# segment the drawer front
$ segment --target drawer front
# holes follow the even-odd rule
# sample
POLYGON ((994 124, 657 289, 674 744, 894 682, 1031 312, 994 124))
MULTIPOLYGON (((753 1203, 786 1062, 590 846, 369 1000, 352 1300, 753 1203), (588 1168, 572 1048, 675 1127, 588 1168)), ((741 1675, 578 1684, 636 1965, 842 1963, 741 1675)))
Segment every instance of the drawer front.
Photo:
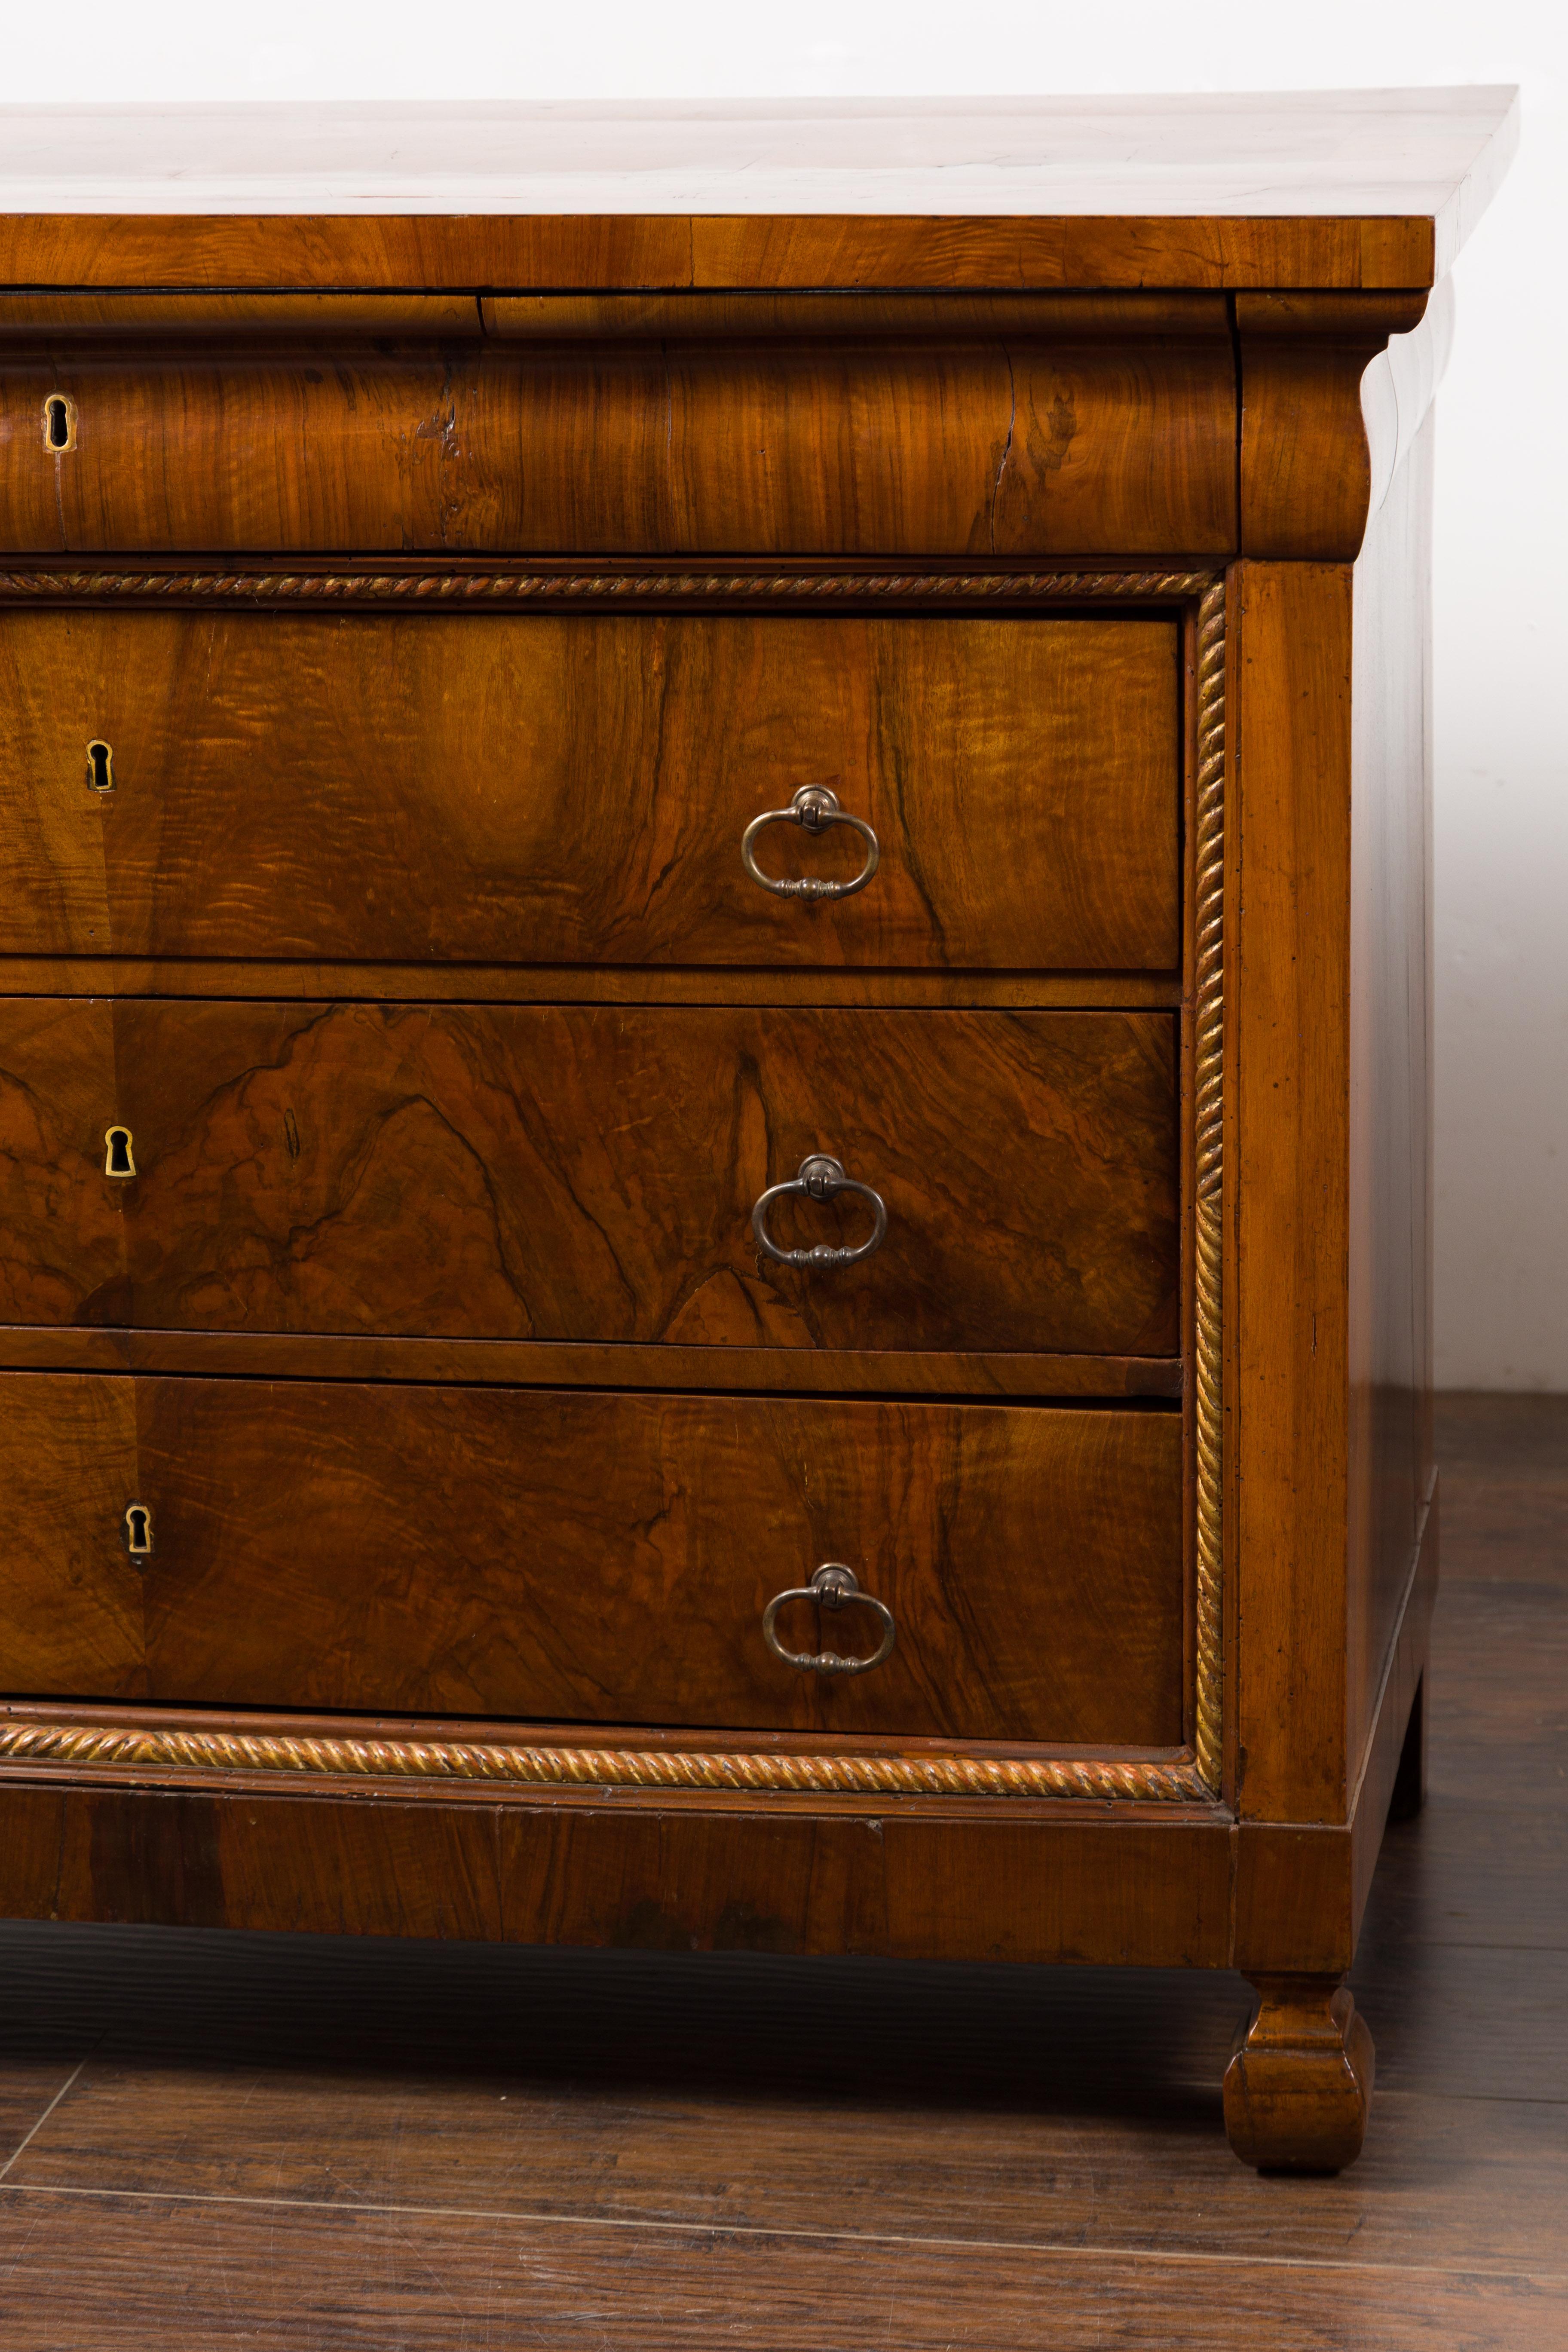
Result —
MULTIPOLYGON (((1 1376, 0 1458, 13 1524, 28 1529, 0 1583, 0 1655, 9 1695, 762 1729, 832 1730, 1160 1747, 1182 1738, 1183 1593, 1179 1418, 1173 1412, 657 1397, 538 1391, 15 1374, 1 1376), (839 1561, 894 1619, 893 1653, 868 1673, 829 1676, 779 1662, 762 1633, 768 1601, 839 1561), (131 1505, 151 1552, 133 1562, 123 1545, 131 1505)), ((784 1648, 869 1654, 884 1622, 868 1607, 793 1600, 774 1621, 784 1648)))
POLYGON ((647 341, 548 350, 378 352, 363 341, 300 354, 166 349, 130 358, 71 350, 9 357, 0 382, 0 546, 27 551, 485 551, 922 555, 1230 553, 1236 540, 1236 397, 1231 340, 1222 312, 1205 341, 1043 346, 1033 339, 923 348, 918 341, 709 346, 647 341), (45 404, 54 394, 75 405, 72 447, 49 447, 45 404))
MULTIPOLYGON (((1181 736, 1178 622, 1168 619, 750 617, 11 614, 0 616, 0 816, 7 844, 0 951, 195 957, 738 966, 1172 971, 1180 959, 1181 736), (817 784, 876 834, 880 863, 865 888, 826 903, 773 895, 742 865, 746 828, 817 784)), ((758 870, 773 878, 852 881, 866 859, 864 837, 845 823, 816 834, 780 821, 754 844, 758 870)))
MULTIPOLYGON (((967 1349, 1174 1356, 1178 1349, 1176 1034, 1170 1013, 287 1003, 0 999, 0 1323, 865 1349, 967 1349), (831 1154, 886 1203, 887 1235, 875 1254, 852 1265, 789 1266, 759 1254, 752 1204, 815 1153, 831 1154)), ((769 1236, 784 1250, 857 1246, 874 1232, 872 1208, 850 1194, 825 1202, 784 1195, 767 1216, 769 1236)))

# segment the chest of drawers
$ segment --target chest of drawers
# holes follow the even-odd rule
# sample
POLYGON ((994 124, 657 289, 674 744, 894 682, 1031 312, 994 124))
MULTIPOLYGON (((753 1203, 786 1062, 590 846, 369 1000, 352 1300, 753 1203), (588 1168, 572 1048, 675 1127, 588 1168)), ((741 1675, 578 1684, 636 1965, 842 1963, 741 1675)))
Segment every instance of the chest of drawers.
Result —
POLYGON ((14 1914, 588 1943, 1241 1968, 1261 2000, 1225 2084, 1232 2144, 1258 2164, 1334 2168, 1360 2147, 1373 2053, 1342 1984, 1389 1801, 1416 1802, 1436 1517, 1429 1430, 1428 410, 1446 347, 1452 251, 1508 157, 1506 92, 1403 99, 625 116, 543 110, 94 121, 97 193, 64 180, 70 130, 13 118, 0 195, 0 1394, 7 1563, 0 1594, 0 1898, 14 1914), (1121 186, 1112 163, 1134 121, 1150 171, 1121 186), (1286 194, 1244 201, 1259 139, 1286 194))

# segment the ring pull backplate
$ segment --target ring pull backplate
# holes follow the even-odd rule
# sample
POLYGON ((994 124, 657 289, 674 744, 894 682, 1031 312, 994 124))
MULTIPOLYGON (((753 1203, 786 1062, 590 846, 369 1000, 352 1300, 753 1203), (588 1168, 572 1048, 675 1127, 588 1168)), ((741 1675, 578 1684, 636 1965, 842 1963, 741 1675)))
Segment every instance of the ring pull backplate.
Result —
POLYGON ((867 887, 879 867, 880 851, 877 835, 868 824, 841 808, 836 794, 826 786, 809 785, 797 789, 787 808, 765 812, 752 820, 742 835, 742 860, 750 877, 771 895, 809 901, 836 900, 852 896, 867 887), (756 861, 755 847, 764 828, 780 824, 796 824, 814 836, 837 824, 850 827, 862 840, 867 853, 860 872, 848 881, 822 878, 782 879, 764 873, 756 861))
POLYGON ((880 1245, 887 1233, 888 1218, 885 1203, 876 1190, 847 1176, 841 1162, 827 1154, 812 1154, 803 1160, 795 1178, 766 1189, 754 1203, 752 1217, 752 1235, 759 1249, 770 1259, 785 1265, 813 1269, 847 1266, 868 1258, 880 1245), (784 1249, 773 1241, 767 1229, 767 1211, 775 1201, 794 1195, 825 1202, 846 1193, 856 1195, 870 1204, 874 1221, 873 1232, 864 1243, 853 1247, 819 1244, 808 1248, 784 1249))
POLYGON ((762 1628, 766 1645, 777 1660, 796 1669, 828 1675, 850 1675, 867 1673, 885 1661, 895 1646, 896 1628, 892 1613, 882 1601, 860 1589, 855 1574, 844 1564, 831 1561, 818 1568, 807 1586, 790 1589, 773 1597, 763 1614, 762 1628), (805 1600, 835 1611, 855 1606, 872 1612, 881 1635, 874 1654, 851 1658, 830 1652, 804 1653, 788 1650, 779 1642, 774 1629, 779 1612, 789 1602, 805 1600))

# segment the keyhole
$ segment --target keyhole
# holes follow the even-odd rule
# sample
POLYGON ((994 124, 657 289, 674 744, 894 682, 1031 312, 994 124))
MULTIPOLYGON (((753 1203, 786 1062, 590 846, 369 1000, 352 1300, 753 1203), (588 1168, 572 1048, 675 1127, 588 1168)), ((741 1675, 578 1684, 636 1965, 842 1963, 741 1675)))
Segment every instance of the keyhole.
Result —
POLYGON ((104 1172, 111 1178, 129 1179, 137 1174, 132 1154, 132 1138, 131 1129, 115 1125, 106 1131, 105 1140, 108 1147, 104 1172))
POLYGON ((87 782, 89 789, 99 793, 111 793, 115 788, 111 747, 105 741, 94 740, 87 745, 88 761, 87 782))
POLYGON ((147 1507, 134 1502, 128 1506, 124 1515, 124 1521, 127 1531, 127 1549, 132 1558, 149 1556, 153 1551, 152 1517, 147 1507))
POLYGON ((70 450, 76 446, 77 407, 68 395, 57 393, 47 396, 44 405, 44 441, 46 448, 56 454, 70 450))

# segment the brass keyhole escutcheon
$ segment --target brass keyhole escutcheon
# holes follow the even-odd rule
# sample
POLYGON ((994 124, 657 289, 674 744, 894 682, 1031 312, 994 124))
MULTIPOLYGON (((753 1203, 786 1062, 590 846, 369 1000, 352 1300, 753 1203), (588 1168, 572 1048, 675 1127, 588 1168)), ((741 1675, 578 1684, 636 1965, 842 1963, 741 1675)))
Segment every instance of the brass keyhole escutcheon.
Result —
POLYGON ((51 455, 60 455, 77 446, 77 430, 78 414, 76 404, 68 395, 57 392, 47 396, 43 410, 43 444, 51 455))
POLYGON ((115 789, 112 748, 105 741, 95 738, 87 744, 87 768, 86 780, 89 789, 99 793, 112 793, 115 789))
POLYGON ((106 1151, 105 1172, 109 1177, 121 1180, 133 1178, 137 1172, 133 1158, 132 1131, 124 1126, 111 1126, 105 1133, 106 1151))
POLYGON ((127 1550, 132 1559, 150 1557, 153 1550, 152 1513, 149 1508, 137 1502, 131 1502, 124 1512, 125 1542, 127 1550))

